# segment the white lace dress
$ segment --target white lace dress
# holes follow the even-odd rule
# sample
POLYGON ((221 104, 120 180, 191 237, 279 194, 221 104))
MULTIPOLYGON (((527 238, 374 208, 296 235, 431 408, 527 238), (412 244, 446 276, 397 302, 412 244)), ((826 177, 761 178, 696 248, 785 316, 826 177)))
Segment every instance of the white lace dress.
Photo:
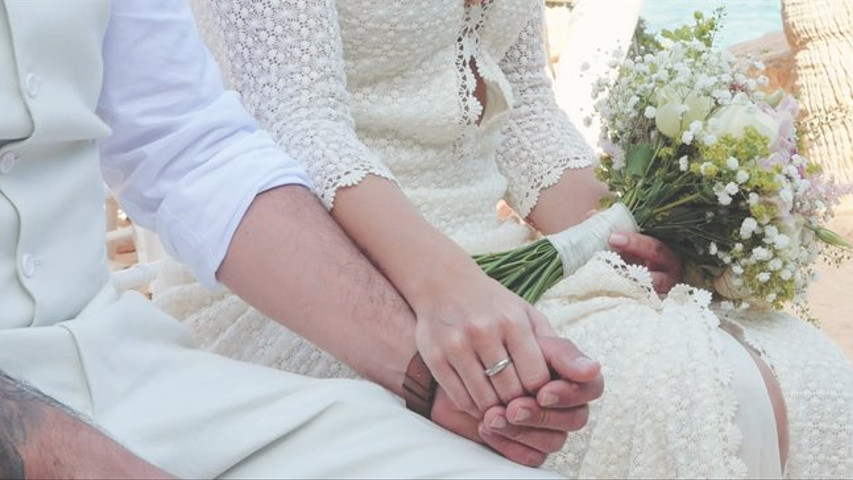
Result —
MULTIPOLYGON (((194 4, 202 31, 224 68, 227 81, 242 94, 246 105, 294 158, 304 162, 322 201, 331 209, 337 189, 356 184, 370 173, 395 180, 426 218, 472 254, 514 248, 530 240, 532 232, 518 223, 498 221, 494 205, 502 198, 524 216, 535 206, 540 191, 556 182, 566 169, 589 166, 591 153, 555 103, 545 71, 540 0, 486 0, 466 6, 463 0, 404 1, 400 0, 219 0, 194 4), (486 112, 475 98, 473 67, 487 85, 486 112)), ((751 474, 745 452, 759 443, 775 450, 776 437, 749 439, 749 418, 768 414, 769 401, 759 376, 759 402, 747 401, 736 385, 753 363, 733 360, 731 343, 719 328, 722 321, 738 328, 775 372, 786 398, 791 439, 787 474, 794 477, 849 477, 853 472, 853 368, 840 350, 812 327, 792 317, 774 313, 710 312, 708 294, 679 286, 662 302, 652 291, 648 273, 605 252, 550 290, 537 306, 559 330, 604 365, 606 392, 592 407, 590 423, 545 465, 570 477, 741 477, 751 474)), ((176 265, 168 265, 155 285, 156 303, 191 326, 201 345, 225 355, 312 376, 355 376, 350 369, 225 292, 208 293, 176 265)))

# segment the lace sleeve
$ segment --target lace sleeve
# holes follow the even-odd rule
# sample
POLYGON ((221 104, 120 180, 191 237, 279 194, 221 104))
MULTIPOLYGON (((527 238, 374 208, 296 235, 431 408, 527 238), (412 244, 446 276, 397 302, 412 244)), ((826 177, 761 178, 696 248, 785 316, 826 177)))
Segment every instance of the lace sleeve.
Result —
POLYGON ((546 72, 546 60, 543 35, 543 6, 540 5, 499 64, 513 88, 514 105, 510 120, 504 128, 504 139, 497 156, 499 168, 509 183, 508 202, 522 217, 526 217, 537 203, 540 191, 556 183, 566 169, 582 168, 592 164, 593 152, 563 111, 558 107, 552 90, 551 81, 546 72))
POLYGON ((225 75, 241 95, 247 108, 290 156, 304 165, 321 200, 327 208, 332 208, 337 189, 357 184, 370 173, 393 180, 392 172, 357 138, 349 108, 341 40, 334 0, 217 0, 210 4, 226 58, 221 63, 230 70, 225 75))

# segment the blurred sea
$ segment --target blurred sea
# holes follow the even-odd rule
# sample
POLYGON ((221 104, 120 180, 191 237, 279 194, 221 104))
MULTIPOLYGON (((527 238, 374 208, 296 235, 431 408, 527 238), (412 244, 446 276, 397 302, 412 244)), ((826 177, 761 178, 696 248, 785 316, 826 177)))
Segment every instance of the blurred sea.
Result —
POLYGON ((693 21, 692 14, 697 10, 709 13, 719 6, 725 7, 726 14, 721 31, 716 44, 721 47, 727 47, 745 41, 755 39, 769 32, 782 31, 781 8, 781 0, 643 0, 641 15, 646 21, 650 30, 677 27, 693 21))

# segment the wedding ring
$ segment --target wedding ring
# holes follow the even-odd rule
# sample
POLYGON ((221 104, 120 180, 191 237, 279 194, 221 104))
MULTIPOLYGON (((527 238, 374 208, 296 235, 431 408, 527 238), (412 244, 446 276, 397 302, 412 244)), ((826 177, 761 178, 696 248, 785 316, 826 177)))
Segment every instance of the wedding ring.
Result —
POLYGON ((512 363, 511 358, 507 357, 494 365, 484 370, 484 374, 488 377, 491 377, 499 373, 512 363))

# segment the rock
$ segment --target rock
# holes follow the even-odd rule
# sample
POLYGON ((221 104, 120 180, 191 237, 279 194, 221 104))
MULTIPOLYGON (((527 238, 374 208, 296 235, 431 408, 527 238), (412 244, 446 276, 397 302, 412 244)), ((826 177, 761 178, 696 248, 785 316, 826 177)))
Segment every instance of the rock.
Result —
POLYGON ((779 88, 794 94, 796 74, 794 55, 783 31, 777 31, 766 34, 756 39, 744 42, 732 46, 728 49, 738 58, 751 58, 764 63, 766 68, 764 74, 769 80, 768 91, 774 91, 779 88))
MULTIPOLYGON (((843 182, 853 182, 853 69, 849 68, 853 56, 853 3, 839 0, 782 0, 782 13, 785 32, 794 54, 796 73, 795 89, 800 102, 802 116, 800 126, 807 156, 817 162, 843 182)), ((853 211, 853 202, 848 201, 844 209, 853 211)))

